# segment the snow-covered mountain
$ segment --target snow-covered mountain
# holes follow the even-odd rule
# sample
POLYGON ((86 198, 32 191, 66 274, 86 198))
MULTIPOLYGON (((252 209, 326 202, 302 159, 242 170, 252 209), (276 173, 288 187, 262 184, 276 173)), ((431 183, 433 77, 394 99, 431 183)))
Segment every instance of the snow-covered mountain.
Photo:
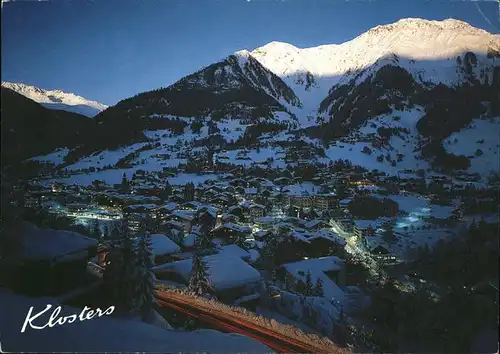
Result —
POLYGON ((415 18, 407 18, 392 24, 378 26, 343 44, 334 44, 302 49, 297 48, 290 44, 279 42, 272 42, 252 51, 251 55, 267 68, 280 77, 291 87, 304 104, 304 115, 315 114, 320 102, 325 98, 332 86, 348 80, 351 75, 369 67, 384 57, 395 56, 406 59, 413 64, 410 70, 423 75, 420 79, 449 84, 456 82, 458 78, 454 72, 454 63, 447 60, 467 52, 482 53, 486 55, 487 49, 500 51, 500 36, 491 34, 459 20, 449 19, 442 21, 431 21, 415 18), (438 60, 445 61, 436 66, 438 60))
MULTIPOLYGON (((363 166, 395 173, 402 169, 437 169, 444 165, 448 168, 488 174, 486 169, 499 169, 498 163, 487 161, 497 159, 494 139, 489 139, 486 153, 456 156, 457 151, 447 141, 450 136, 474 136, 476 126, 486 129, 486 125, 475 120, 488 120, 488 130, 497 131, 500 126, 500 35, 494 35, 458 20, 431 21, 411 18, 376 27, 345 43, 301 49, 285 43, 273 42, 252 51, 241 50, 182 79, 168 87, 143 93, 122 101, 98 115, 96 119, 102 131, 93 141, 104 142, 110 146, 88 146, 83 150, 70 153, 72 157, 67 163, 74 170, 93 163, 95 157, 107 161, 107 155, 117 157, 127 151, 130 158, 125 166, 146 164, 145 169, 156 169, 186 163, 202 156, 207 147, 217 152, 213 157, 221 162, 247 165, 255 163, 277 166, 303 161, 324 163, 341 158, 363 166), (120 145, 120 154, 113 152, 120 145), (102 150, 100 155, 90 153, 102 150)), ((480 149, 472 144, 466 151, 480 149)), ((114 159, 109 165, 119 164, 114 159)))
POLYGON ((67 93, 60 90, 46 90, 33 86, 20 83, 2 82, 2 86, 10 89, 50 109, 64 110, 84 115, 88 117, 93 117, 108 107, 101 103, 89 100, 83 97, 71 93, 67 93))

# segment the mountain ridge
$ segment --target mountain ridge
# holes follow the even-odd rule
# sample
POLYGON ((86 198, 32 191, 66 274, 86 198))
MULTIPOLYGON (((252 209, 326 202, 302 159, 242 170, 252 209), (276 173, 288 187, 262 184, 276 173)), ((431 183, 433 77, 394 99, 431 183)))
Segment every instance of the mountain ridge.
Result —
POLYGON ((10 89, 50 109, 64 110, 84 115, 92 118, 100 112, 108 107, 108 106, 98 102, 87 99, 73 93, 68 93, 58 89, 50 90, 40 88, 35 86, 22 83, 15 83, 2 81, 2 86, 10 89))
MULTIPOLYGON (((92 156, 104 157, 112 150, 128 146, 135 151, 126 156, 119 166, 133 166, 145 164, 153 169, 161 169, 172 164, 198 164, 199 158, 209 150, 216 153, 219 162, 239 164, 264 163, 271 167, 302 163, 322 163, 347 157, 362 166, 396 172, 401 168, 460 170, 467 171, 471 165, 477 173, 495 154, 494 138, 487 140, 488 151, 481 155, 452 155, 459 150, 445 141, 451 136, 473 136, 476 123, 484 130, 497 130, 500 100, 494 93, 500 89, 500 36, 477 29, 459 20, 431 21, 419 19, 406 19, 393 24, 377 26, 345 43, 302 49, 280 42, 272 42, 251 51, 240 50, 181 79, 167 87, 141 93, 121 101, 96 115, 97 128, 87 142, 68 153, 65 165, 75 171, 95 160, 92 156), (166 163, 161 156, 170 156, 166 163)), ((472 144, 467 151, 480 147, 472 144)), ((116 162, 105 164, 112 167, 116 162)))

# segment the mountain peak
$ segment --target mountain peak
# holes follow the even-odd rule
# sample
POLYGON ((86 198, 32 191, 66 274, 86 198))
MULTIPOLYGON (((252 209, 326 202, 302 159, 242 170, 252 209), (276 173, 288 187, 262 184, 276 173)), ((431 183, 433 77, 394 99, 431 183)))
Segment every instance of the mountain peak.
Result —
POLYGON ((282 49, 285 48, 291 50, 298 50, 298 48, 289 43, 277 41, 272 41, 261 47, 256 49, 267 49, 278 48, 282 49))
POLYGON ((73 93, 68 93, 58 89, 52 90, 48 90, 29 85, 22 83, 2 82, 1 86, 12 90, 50 109, 59 109, 82 114, 89 117, 93 117, 103 110, 109 107, 99 102, 89 100, 73 93))
POLYGON ((374 33, 379 34, 382 32, 401 31, 410 30, 414 31, 417 30, 421 31, 425 30, 434 31, 432 30, 439 31, 460 30, 460 31, 488 33, 487 31, 473 27, 469 23, 459 20, 453 18, 449 18, 441 21, 435 20, 429 20, 421 18, 404 18, 393 23, 376 26, 365 33, 368 34, 372 34, 374 33))
POLYGON ((300 49, 288 43, 276 41, 271 42, 266 44, 253 50, 250 55, 256 56, 260 56, 268 54, 274 55, 278 54, 283 54, 290 53, 288 54, 299 53, 300 49))
POLYGON ((234 53, 235 56, 239 58, 246 59, 250 56, 250 52, 248 50, 244 49, 242 50, 240 50, 234 53))

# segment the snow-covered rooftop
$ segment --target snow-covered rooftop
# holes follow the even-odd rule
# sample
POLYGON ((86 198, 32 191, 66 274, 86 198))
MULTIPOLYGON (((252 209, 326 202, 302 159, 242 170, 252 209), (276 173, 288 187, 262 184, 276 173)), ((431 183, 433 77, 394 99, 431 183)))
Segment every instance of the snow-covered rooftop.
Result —
POLYGON ((160 234, 151 235, 152 244, 152 248, 155 255, 156 256, 169 254, 176 253, 181 251, 180 247, 171 240, 166 235, 160 234))
POLYGON ((242 226, 231 222, 227 222, 218 227, 219 228, 227 228, 237 232, 246 233, 251 233, 251 228, 247 226, 242 226))
POLYGON ((135 205, 130 205, 126 207, 126 209, 131 210, 135 210, 148 209, 150 210, 155 209, 159 207, 159 205, 155 204, 133 204, 135 205))
POLYGON ((283 187, 283 193, 286 193, 287 195, 294 196, 304 196, 313 195, 319 192, 319 187, 318 187, 311 183, 307 182, 308 183, 297 184, 283 187))
POLYGON ((20 256, 23 259, 50 259, 74 252, 85 251, 90 247, 97 245, 97 240, 87 237, 75 232, 49 229, 42 229, 31 223, 23 223, 22 241, 23 245, 20 256))
POLYGON ((363 220, 357 219, 359 220, 354 220, 355 226, 360 229, 365 229, 371 226, 372 228, 376 228, 378 226, 379 222, 378 220, 363 220))
POLYGON ((172 212, 172 215, 181 219, 191 221, 194 219, 195 215, 193 212, 184 210, 176 210, 172 212))
MULTIPOLYGON (((227 245, 220 248, 219 253, 219 254, 223 256, 234 257, 238 257, 242 259, 243 259, 247 258, 251 260, 252 258, 252 254, 249 252, 234 244, 230 244, 232 245, 227 245)), ((256 255, 254 254, 253 254, 254 257, 256 255)))
POLYGON ((344 301, 344 293, 342 289, 323 272, 329 271, 340 271, 344 266, 344 261, 338 257, 332 256, 318 258, 305 260, 284 264, 285 269, 296 278, 299 279, 305 283, 307 271, 311 272, 311 279, 314 285, 318 279, 322 279, 323 282, 324 296, 328 299, 334 298, 341 303, 344 301))
MULTIPOLYGON (((259 281, 260 277, 260 273, 255 269, 249 265, 238 256, 234 255, 233 250, 203 257, 207 264, 207 271, 211 282, 216 290, 221 290, 241 286, 248 283, 259 281)), ((152 269, 156 272, 164 270, 172 270, 179 274, 188 282, 192 267, 192 259, 187 259, 181 261, 173 262, 158 266, 152 269)))
POLYGON ((268 224, 277 222, 278 220, 277 218, 268 216, 263 216, 265 217, 260 217, 255 219, 254 221, 257 223, 264 224, 268 224))
POLYGON ((165 224, 171 226, 175 228, 182 229, 184 228, 184 225, 180 222, 174 220, 170 220, 165 224))

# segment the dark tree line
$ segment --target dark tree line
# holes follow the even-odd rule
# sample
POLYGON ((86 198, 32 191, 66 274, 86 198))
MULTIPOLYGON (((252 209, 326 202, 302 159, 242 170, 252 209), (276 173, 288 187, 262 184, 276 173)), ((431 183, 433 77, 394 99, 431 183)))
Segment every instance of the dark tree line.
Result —
POLYGON ((447 353, 470 352, 473 341, 483 329, 496 329, 498 325, 498 287, 498 224, 489 224, 481 222, 473 224, 461 238, 448 242, 440 242, 433 250, 421 249, 419 257, 410 268, 417 272, 431 284, 435 284, 438 290, 424 285, 413 292, 401 292, 392 281, 371 293, 373 304, 367 315, 375 320, 377 325, 372 338, 379 346, 380 351, 389 352, 401 351, 408 352, 440 352, 447 353), (430 291, 438 293, 438 299, 434 296, 430 291))

